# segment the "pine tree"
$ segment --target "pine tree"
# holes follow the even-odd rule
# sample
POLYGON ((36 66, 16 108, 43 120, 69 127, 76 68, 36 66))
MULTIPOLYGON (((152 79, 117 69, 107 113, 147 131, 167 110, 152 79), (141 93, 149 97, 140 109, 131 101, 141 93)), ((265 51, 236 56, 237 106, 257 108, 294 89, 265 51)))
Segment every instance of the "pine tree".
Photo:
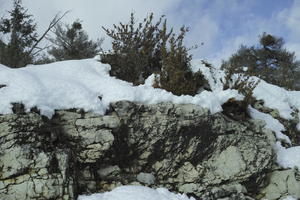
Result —
POLYGON ((36 24, 33 22, 32 15, 27 14, 27 10, 21 5, 21 0, 14 0, 13 5, 13 10, 9 11, 10 17, 6 18, 0 20, 0 32, 3 36, 8 35, 9 40, 7 43, 3 40, 0 40, 0 63, 1 63, 10 67, 16 68, 25 66, 27 64, 32 62, 33 57, 29 52, 32 46, 37 42, 38 38, 36 31, 36 24))
POLYGON ((228 61, 222 63, 222 69, 229 69, 234 70, 234 73, 244 73, 248 75, 252 75, 257 76, 270 83, 284 87, 288 89, 295 89, 296 74, 298 74, 298 69, 300 65, 300 62, 296 60, 294 52, 290 52, 283 47, 284 43, 284 40, 269 34, 264 33, 260 36, 259 45, 255 46, 248 47, 242 45, 238 51, 230 57, 228 61))
POLYGON ((48 39, 55 45, 47 52, 51 55, 58 61, 74 59, 80 59, 89 58, 93 57, 99 53, 101 49, 101 44, 103 40, 99 40, 96 42, 90 40, 86 32, 82 29, 82 25, 78 20, 71 25, 65 25, 64 28, 62 24, 57 24, 54 33, 56 38, 52 38, 48 39))

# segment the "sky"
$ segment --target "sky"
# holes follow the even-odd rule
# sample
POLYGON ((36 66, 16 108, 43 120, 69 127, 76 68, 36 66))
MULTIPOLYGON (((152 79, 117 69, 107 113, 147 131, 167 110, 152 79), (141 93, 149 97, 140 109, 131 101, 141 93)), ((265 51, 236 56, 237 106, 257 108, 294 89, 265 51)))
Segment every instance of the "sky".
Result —
MULTIPOLYGON (((41 33, 46 29, 51 19, 59 12, 63 12, 69 10, 70 12, 62 21, 66 23, 71 23, 77 19, 81 20, 84 28, 92 39, 104 37, 105 41, 102 47, 106 50, 110 48, 110 41, 101 28, 102 26, 110 28, 114 24, 121 22, 125 23, 129 21, 130 13, 134 12, 138 23, 152 11, 156 17, 165 15, 168 21, 168 25, 178 31, 181 26, 185 25, 190 28, 190 32, 186 36, 186 45, 189 47, 199 44, 201 46, 191 52, 195 58, 204 59, 216 65, 220 65, 222 59, 228 59, 231 54, 235 52, 241 44, 248 45, 257 45, 259 36, 264 32, 266 32, 279 37, 283 37, 286 43, 286 48, 295 52, 296 56, 300 59, 300 0, 23 0, 23 4, 33 16, 38 25, 38 31, 41 33)), ((10 9, 12 0, 0 0, 0 17, 7 16, 6 11, 10 9)))

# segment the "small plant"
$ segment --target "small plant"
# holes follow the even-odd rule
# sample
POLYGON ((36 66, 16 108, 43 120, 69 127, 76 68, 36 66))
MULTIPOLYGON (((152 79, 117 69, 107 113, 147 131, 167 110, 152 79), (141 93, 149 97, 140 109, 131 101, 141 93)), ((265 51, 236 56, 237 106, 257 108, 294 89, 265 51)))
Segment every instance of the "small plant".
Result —
MULTIPOLYGON (((204 66, 208 68, 209 70, 210 75, 213 81, 213 83, 211 84, 217 85, 220 81, 218 78, 216 71, 217 73, 217 69, 210 63, 204 60, 201 60, 201 62, 204 66)), ((208 89, 211 90, 211 88, 208 89)))
POLYGON ((249 105, 253 103, 254 103, 253 92, 253 91, 256 87, 259 84, 260 80, 252 80, 250 76, 242 74, 234 74, 234 72, 233 67, 230 67, 225 70, 225 78, 224 76, 225 81, 223 83, 223 89, 233 89, 238 90, 239 93, 243 95, 244 95, 244 101, 249 105))

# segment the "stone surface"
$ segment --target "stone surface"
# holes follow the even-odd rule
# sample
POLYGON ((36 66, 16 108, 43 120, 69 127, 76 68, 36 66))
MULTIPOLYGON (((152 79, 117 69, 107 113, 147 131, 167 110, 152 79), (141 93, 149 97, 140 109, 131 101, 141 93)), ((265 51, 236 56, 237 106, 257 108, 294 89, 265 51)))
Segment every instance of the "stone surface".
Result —
MULTIPOLYGON (((52 119, 47 119, 35 113, 15 114, 0 116, 0 191, 0 199, 76 199, 78 194, 100 192, 110 190, 121 185, 136 184, 152 185, 150 187, 166 187, 173 191, 184 192, 201 199, 254 199, 258 192, 266 186, 275 161, 273 146, 275 141, 274 134, 264 128, 264 124, 260 121, 249 120, 241 122, 230 119, 221 113, 212 115, 208 110, 191 104, 184 105, 180 104, 164 103, 152 105, 144 105, 123 101, 112 104, 105 117, 75 109, 71 110, 57 110, 52 119)), ((271 191, 270 184, 264 191, 271 191)))
POLYGON ((262 192, 263 195, 264 193, 264 198, 271 200, 274 200, 279 199, 287 195, 290 195, 296 198, 300 199, 300 173, 298 170, 294 169, 289 169, 285 170, 281 170, 279 171, 277 170, 269 174, 269 184, 262 192))
POLYGON ((17 199, 21 200, 34 199, 74 199, 74 176, 69 176, 73 164, 70 160, 72 152, 67 149, 62 149, 52 143, 51 133, 45 129, 44 123, 40 115, 34 113, 30 113, 25 115, 10 115, 0 116, 0 169, 0 199, 11 200, 17 199))

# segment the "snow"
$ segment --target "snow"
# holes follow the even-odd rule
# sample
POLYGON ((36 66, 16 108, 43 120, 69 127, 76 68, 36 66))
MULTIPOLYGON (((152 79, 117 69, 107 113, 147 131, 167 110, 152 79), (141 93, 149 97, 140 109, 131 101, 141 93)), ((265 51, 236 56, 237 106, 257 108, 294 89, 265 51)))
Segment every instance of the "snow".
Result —
POLYGON ((168 190, 164 188, 152 189, 147 187, 141 186, 120 186, 109 192, 101 193, 97 194, 93 194, 89 196, 82 195, 78 197, 78 200, 196 200, 192 197, 188 197, 184 194, 175 194, 168 191, 168 190))
POLYGON ((147 104, 153 104, 163 102, 186 103, 192 103, 205 108, 209 108, 212 113, 220 112, 222 109, 221 105, 231 98, 241 99, 243 98, 236 90, 212 91, 205 91, 193 97, 187 95, 177 96, 164 90, 152 87, 153 75, 148 79, 144 85, 134 86, 130 83, 109 76, 110 66, 99 62, 95 59, 87 59, 83 60, 74 60, 58 62, 44 65, 30 65, 23 68, 13 69, 0 65, 0 84, 8 85, 0 89, 0 114, 8 114, 12 112, 11 107, 11 103, 23 103, 27 111, 36 106, 40 110, 42 114, 50 118, 54 113, 54 109, 64 109, 79 108, 100 114, 104 114, 110 103, 122 100, 125 100, 147 104))
POLYGON ((284 140, 291 145, 291 142, 288 136, 287 136, 282 133, 285 129, 283 125, 276 119, 274 119, 271 115, 260 112, 257 110, 251 107, 249 107, 250 115, 252 118, 257 119, 264 120, 266 123, 266 128, 267 128, 275 132, 277 140, 276 145, 274 148, 277 154, 277 159, 276 161, 281 167, 286 168, 294 168, 295 166, 299 168, 300 170, 300 146, 298 146, 286 148, 282 146, 281 141, 284 140))
POLYGON ((300 92, 291 92, 284 89, 275 85, 269 84, 262 80, 260 82, 254 90, 253 92, 253 96, 258 100, 263 100, 264 102, 264 106, 268 107, 272 109, 276 109, 278 110, 281 117, 285 119, 292 119, 292 115, 293 109, 291 108, 300 108, 300 98, 297 99, 296 95, 300 97, 300 92))
POLYGON ((199 71, 200 70, 207 80, 212 90, 213 91, 217 92, 218 91, 222 91, 223 89, 223 83, 220 81, 224 78, 225 74, 224 71, 214 68, 212 68, 210 69, 201 63, 201 60, 193 60, 192 63, 192 71, 195 72, 199 71))
POLYGON ((274 119, 271 115, 263 113, 255 109, 250 106, 249 109, 250 116, 254 119, 257 119, 264 120, 266 124, 266 128, 267 128, 275 132, 277 140, 284 140, 288 143, 291 144, 289 137, 283 134, 282 131, 285 131, 285 127, 276 119, 274 119))
POLYGON ((299 170, 300 168, 300 146, 296 146, 288 148, 283 147, 280 142, 278 142, 276 143, 277 157, 277 163, 284 168, 291 168, 298 167, 299 170))
MULTIPOLYGON (((300 93, 299 91, 288 91, 284 89, 274 85, 266 83, 265 81, 261 80, 257 87, 253 90, 253 96, 258 100, 264 100, 264 106, 274 109, 278 110, 281 117, 285 119, 292 119, 293 117, 292 115, 295 109, 300 111, 300 93)), ((281 141, 277 141, 275 148, 277 155, 277 162, 281 167, 285 168, 289 168, 298 167, 300 170, 300 146, 297 146, 286 148, 282 146, 281 141)), ((292 144, 290 140, 287 136, 282 133, 285 129, 280 122, 269 115, 250 108, 251 117, 264 120, 266 123, 266 128, 268 128, 275 132, 278 140, 284 140, 290 144, 292 144)), ((296 129, 300 130, 300 124, 299 122, 296 129)), ((299 112, 298 116, 300 117, 300 112, 299 112)))
POLYGON ((292 196, 288 196, 283 199, 281 200, 298 200, 292 196))
MULTIPOLYGON (((270 84, 256 77, 252 77, 248 80, 251 81, 261 80, 256 87, 253 92, 253 96, 258 100, 264 100, 264 106, 269 108, 278 110, 281 117, 285 119, 291 119, 293 118, 292 114, 295 109, 300 111, 300 91, 288 91, 285 89, 275 85, 270 84)), ((210 69, 206 67, 202 64, 200 60, 194 60, 192 63, 192 70, 195 72, 199 70, 202 72, 208 81, 213 91, 222 91, 223 85, 221 80, 224 79, 225 74, 222 70, 215 68, 210 69)), ((298 130, 300 130, 300 122, 297 126, 298 130)), ((300 112, 298 113, 299 117, 300 117, 300 112)))

